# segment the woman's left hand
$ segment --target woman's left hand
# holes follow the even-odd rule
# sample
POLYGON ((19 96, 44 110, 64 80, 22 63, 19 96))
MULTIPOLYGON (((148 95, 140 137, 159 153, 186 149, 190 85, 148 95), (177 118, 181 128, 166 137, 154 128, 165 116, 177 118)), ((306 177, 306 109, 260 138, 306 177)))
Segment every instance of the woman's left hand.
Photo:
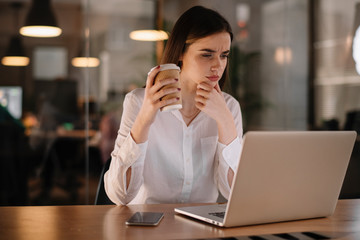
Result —
POLYGON ((195 100, 197 108, 204 112, 216 121, 221 121, 220 117, 227 112, 229 112, 225 101, 219 86, 218 83, 213 87, 207 83, 203 82, 199 84, 198 83, 195 100))
POLYGON ((218 127, 219 141, 223 144, 227 145, 231 143, 237 136, 237 132, 233 116, 228 107, 226 103, 218 83, 213 87, 204 81, 203 83, 198 84, 195 99, 195 103, 196 107, 205 113, 216 121, 218 127))

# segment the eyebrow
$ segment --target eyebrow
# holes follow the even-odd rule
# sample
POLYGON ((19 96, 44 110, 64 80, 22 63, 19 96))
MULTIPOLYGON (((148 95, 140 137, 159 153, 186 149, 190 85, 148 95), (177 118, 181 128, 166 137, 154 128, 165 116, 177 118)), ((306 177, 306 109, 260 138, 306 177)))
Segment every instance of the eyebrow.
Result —
MULTIPOLYGON (((198 51, 203 51, 213 53, 217 52, 215 50, 204 48, 206 49, 201 49, 198 51)), ((221 53, 226 54, 230 52, 230 50, 227 50, 221 53)))

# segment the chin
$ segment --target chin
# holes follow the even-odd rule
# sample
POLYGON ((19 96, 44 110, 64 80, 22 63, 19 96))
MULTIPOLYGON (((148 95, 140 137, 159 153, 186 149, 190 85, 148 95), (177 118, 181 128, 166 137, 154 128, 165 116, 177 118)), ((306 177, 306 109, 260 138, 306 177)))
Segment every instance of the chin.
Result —
POLYGON ((212 85, 210 86, 215 87, 217 85, 218 81, 207 81, 209 85, 212 85))

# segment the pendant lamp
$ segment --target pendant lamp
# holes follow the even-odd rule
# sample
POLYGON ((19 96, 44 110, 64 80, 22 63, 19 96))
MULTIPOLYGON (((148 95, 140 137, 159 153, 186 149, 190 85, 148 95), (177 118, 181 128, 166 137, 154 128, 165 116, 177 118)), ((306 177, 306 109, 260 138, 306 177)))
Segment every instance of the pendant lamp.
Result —
POLYGON ((10 41, 9 45, 6 52, 6 55, 2 58, 1 63, 6 66, 26 66, 28 65, 30 61, 28 57, 26 57, 24 51, 25 53, 24 48, 22 44, 20 36, 13 36, 10 41))
POLYGON ((94 68, 99 66, 100 65, 100 61, 99 58, 93 56, 90 52, 90 45, 88 45, 89 51, 89 52, 85 54, 86 50, 82 48, 82 46, 86 46, 85 40, 82 40, 79 46, 80 50, 77 56, 73 58, 72 57, 71 63, 74 67, 85 68, 94 68))
POLYGON ((74 67, 98 67, 100 63, 100 60, 98 58, 94 57, 74 57, 71 62, 74 67))
POLYGON ((129 36, 132 40, 143 41, 163 41, 168 39, 168 33, 162 30, 163 13, 162 8, 163 10, 163 0, 157 0, 156 3, 155 14, 156 28, 158 29, 152 29, 138 30, 132 31, 129 35, 129 36))
POLYGON ((59 36, 62 32, 61 28, 58 27, 56 19, 52 10, 51 4, 50 0, 33 0, 32 5, 26 19, 25 24, 21 29, 20 27, 20 33, 25 36, 46 38, 49 37, 55 37, 59 36))
POLYGON ((132 31, 130 34, 130 38, 134 40, 141 41, 161 41, 166 40, 168 39, 168 35, 165 31, 159 30, 135 30, 137 31, 132 31))
MULTIPOLYGON (((30 61, 28 57, 25 54, 24 48, 21 40, 21 36, 17 33, 16 33, 17 34, 12 36, 7 49, 4 57, 1 59, 1 63, 6 66, 26 66, 28 65, 30 61)), ((22 6, 22 4, 16 2, 11 4, 12 9, 14 9, 14 20, 16 31, 17 32, 18 32, 18 11, 22 6)))

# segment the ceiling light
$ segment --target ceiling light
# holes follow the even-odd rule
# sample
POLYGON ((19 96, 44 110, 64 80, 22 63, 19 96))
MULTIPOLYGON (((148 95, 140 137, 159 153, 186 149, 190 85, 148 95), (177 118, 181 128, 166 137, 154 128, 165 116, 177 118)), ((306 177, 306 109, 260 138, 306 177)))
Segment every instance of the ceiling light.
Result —
POLYGON ((92 57, 74 57, 71 62, 74 67, 98 67, 100 63, 100 60, 98 58, 92 57))
POLYGON ((71 62, 72 66, 82 68, 94 68, 99 66, 100 64, 100 60, 92 53, 89 42, 84 39, 80 42, 79 47, 79 53, 72 58, 71 62))
POLYGON ((21 29, 20 27, 20 33, 25 36, 34 37, 56 37, 60 35, 63 31, 57 25, 56 19, 53 13, 51 6, 50 0, 33 0, 32 6, 27 16, 25 24, 21 29))
POLYGON ((168 35, 165 31, 159 30, 137 30, 130 33, 130 38, 134 40, 143 41, 162 41, 168 39, 168 35))
MULTIPOLYGON (((1 63, 6 66, 26 66, 28 65, 30 61, 28 57, 25 54, 24 48, 20 37, 17 32, 17 34, 13 36, 9 42, 9 45, 6 51, 6 52, 5 56, 1 59, 1 63)), ((18 14, 19 10, 22 6, 22 4, 18 2, 13 2, 15 3, 11 3, 11 6, 14 10, 14 19, 16 30, 18 27, 18 14)))

